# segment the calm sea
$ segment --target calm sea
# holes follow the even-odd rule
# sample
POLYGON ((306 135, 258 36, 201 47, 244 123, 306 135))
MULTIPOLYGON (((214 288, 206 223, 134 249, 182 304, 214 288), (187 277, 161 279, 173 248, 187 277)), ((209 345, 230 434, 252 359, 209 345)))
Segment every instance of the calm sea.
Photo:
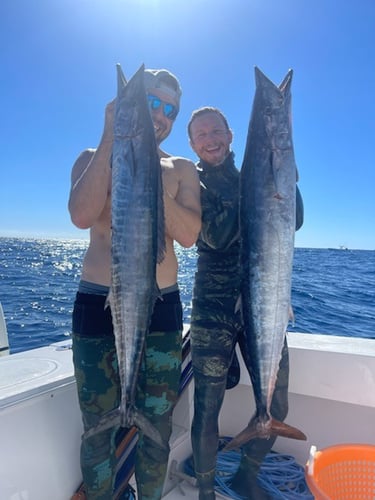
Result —
MULTIPOLYGON (((10 346, 12 353, 46 345, 69 337, 71 330, 71 313, 80 275, 82 260, 88 242, 73 240, 45 240, 10 238, 0 238, 0 298, 6 319, 10 346)), ((288 330, 308 333, 375 338, 375 251, 355 250, 311 249, 297 248, 295 252, 292 294, 292 301, 296 322, 288 330)), ((180 264, 179 282, 183 301, 185 322, 189 322, 191 309, 190 305, 195 263, 195 249, 184 250, 178 247, 177 251, 180 264)))

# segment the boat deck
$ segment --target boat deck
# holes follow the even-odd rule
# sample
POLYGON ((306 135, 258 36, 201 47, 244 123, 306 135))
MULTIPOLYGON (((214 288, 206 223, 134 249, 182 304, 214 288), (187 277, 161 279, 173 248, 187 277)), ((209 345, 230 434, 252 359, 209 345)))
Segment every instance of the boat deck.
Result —
MULTIPOLYGON (((0 498, 6 500, 24 498, 31 500, 50 500, 51 491, 55 500, 68 500, 80 483, 79 452, 82 424, 76 392, 71 353, 67 342, 0 358, 0 447, 0 498)), ((288 335, 290 359, 289 411, 286 422, 299 428, 308 436, 307 442, 278 438, 274 447, 275 452, 292 455, 303 466, 308 459, 310 447, 314 444, 319 449, 337 444, 350 443, 375 444, 375 340, 294 333, 288 335)), ((241 362, 241 377, 239 385, 226 392, 219 422, 220 435, 233 436, 246 426, 254 411, 252 389, 246 370, 241 362)), ((186 384, 174 413, 174 430, 171 440, 170 466, 176 460, 178 471, 191 454, 190 429, 193 413, 193 381, 186 384)), ((166 480, 164 500, 193 500, 197 498, 197 490, 191 485, 169 474, 166 480)))

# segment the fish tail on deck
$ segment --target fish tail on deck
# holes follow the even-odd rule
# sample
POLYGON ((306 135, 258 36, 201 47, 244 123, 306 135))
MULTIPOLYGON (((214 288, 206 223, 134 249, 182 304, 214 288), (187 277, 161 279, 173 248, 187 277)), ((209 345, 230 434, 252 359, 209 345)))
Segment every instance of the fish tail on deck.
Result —
POLYGON ((285 437, 298 440, 308 440, 305 434, 297 428, 285 423, 272 418, 271 429, 271 434, 273 435, 285 437))
POLYGON ((305 434, 298 429, 285 423, 272 418, 269 425, 265 429, 264 425, 260 425, 256 420, 249 423, 249 425, 236 436, 223 448, 223 451, 229 451, 239 447, 245 444, 251 440, 257 438, 269 439, 272 436, 279 436, 299 440, 306 440, 307 438, 305 434))

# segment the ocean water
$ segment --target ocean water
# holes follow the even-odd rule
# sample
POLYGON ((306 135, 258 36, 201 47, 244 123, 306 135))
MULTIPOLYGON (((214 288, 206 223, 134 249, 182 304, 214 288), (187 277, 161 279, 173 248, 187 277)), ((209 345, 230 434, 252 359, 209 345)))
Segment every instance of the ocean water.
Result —
MULTIPOLYGON (((13 353, 42 346, 68 338, 71 332, 71 314, 80 276, 82 260, 88 242, 76 240, 44 240, 13 238, 0 238, 0 298, 7 324, 10 348, 13 353)), ((375 338, 375 251, 295 248, 292 288, 292 304, 295 317, 294 324, 289 326, 290 331, 336 335, 375 338)), ((176 247, 180 266, 179 281, 184 311, 184 322, 190 322, 191 298, 196 258, 194 248, 188 250, 176 247)))

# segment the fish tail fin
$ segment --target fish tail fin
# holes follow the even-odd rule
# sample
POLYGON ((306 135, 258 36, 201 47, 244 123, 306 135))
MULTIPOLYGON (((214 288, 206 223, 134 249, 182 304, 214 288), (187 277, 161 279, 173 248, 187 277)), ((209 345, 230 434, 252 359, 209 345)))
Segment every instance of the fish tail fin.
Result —
POLYGON ((96 434, 104 431, 116 426, 120 426, 121 422, 121 413, 119 408, 110 411, 102 416, 99 420, 97 424, 91 427, 86 431, 84 433, 82 438, 86 439, 96 434))
POLYGON ((306 440, 307 438, 303 432, 298 429, 278 420, 272 418, 266 426, 261 424, 255 419, 250 422, 246 428, 237 435, 228 443, 224 446, 223 451, 229 451, 245 444, 252 439, 259 438, 268 439, 272 436, 280 436, 300 440, 306 440))
POLYGON ((168 448, 168 443, 164 441, 159 432, 154 425, 150 422, 148 418, 143 415, 137 408, 133 408, 132 413, 132 420, 135 426, 146 436, 157 444, 162 448, 168 448))
POLYGON ((229 451, 239 447, 251 440, 259 436, 256 427, 253 422, 250 422, 246 428, 244 429, 226 444, 222 451, 229 451))
POLYGON ((88 430, 84 432, 83 438, 86 439, 111 428, 117 426, 117 427, 122 426, 127 427, 130 425, 135 425, 140 430, 149 438, 159 445, 162 448, 168 448, 168 443, 164 442, 159 432, 151 422, 136 408, 132 408, 124 422, 120 408, 113 409, 101 417, 96 425, 92 426, 88 430))
POLYGON ((273 435, 285 437, 298 440, 306 440, 307 438, 305 434, 297 428, 289 425, 284 422, 279 421, 273 418, 272 417, 271 428, 271 434, 273 435))

